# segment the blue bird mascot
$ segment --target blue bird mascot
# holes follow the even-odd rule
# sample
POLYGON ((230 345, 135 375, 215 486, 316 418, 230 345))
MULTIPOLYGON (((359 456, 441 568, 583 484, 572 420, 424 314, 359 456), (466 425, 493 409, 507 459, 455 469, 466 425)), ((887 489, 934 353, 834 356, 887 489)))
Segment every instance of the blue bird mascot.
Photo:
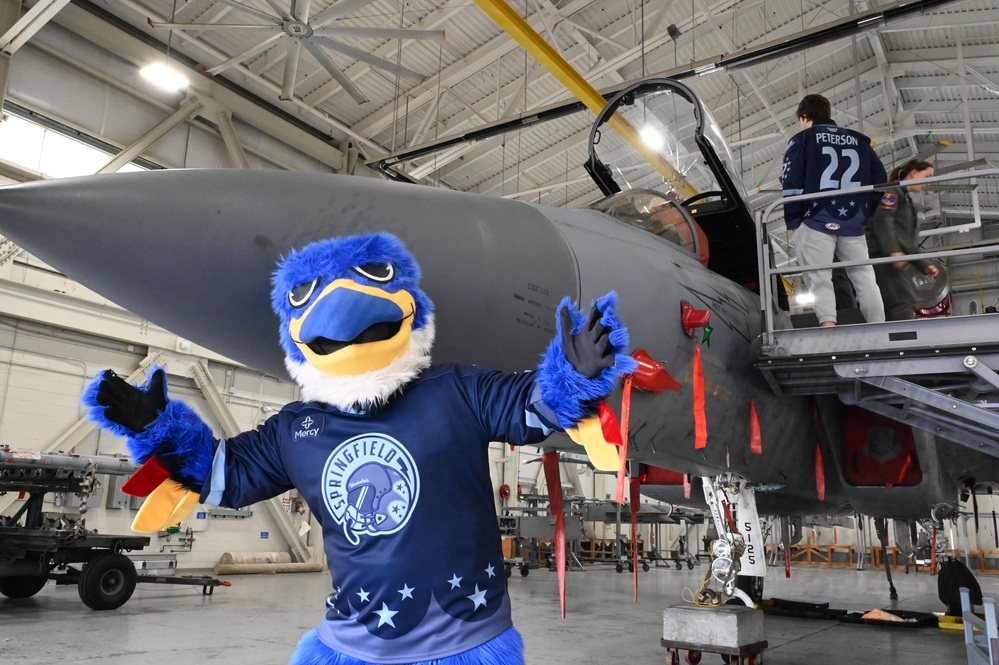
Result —
POLYGON ((614 315, 615 294, 599 298, 588 317, 566 298, 559 306, 556 334, 535 372, 503 373, 474 366, 431 366, 430 354, 435 334, 433 304, 419 287, 420 267, 400 240, 384 232, 317 241, 283 258, 273 276, 272 305, 280 320, 280 338, 290 374, 301 387, 302 401, 289 404, 256 429, 220 440, 186 403, 168 398, 163 369, 155 367, 144 387, 134 387, 108 369, 97 376, 82 397, 94 422, 126 439, 131 457, 143 466, 135 477, 156 478, 133 528, 152 532, 186 518, 198 503, 239 508, 298 488, 319 522, 334 584, 322 623, 303 636, 289 662, 293 665, 431 664, 438 665, 515 665, 523 662, 523 643, 512 622, 488 465, 488 443, 537 444, 554 430, 570 431, 594 415, 595 407, 636 364, 626 353, 627 330, 614 315), (428 546, 442 532, 456 535, 444 551, 428 546))

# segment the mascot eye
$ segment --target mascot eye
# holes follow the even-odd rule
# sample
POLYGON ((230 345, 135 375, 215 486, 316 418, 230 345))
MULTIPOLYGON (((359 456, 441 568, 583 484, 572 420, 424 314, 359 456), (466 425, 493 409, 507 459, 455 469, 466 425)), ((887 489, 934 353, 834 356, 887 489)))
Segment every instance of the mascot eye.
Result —
POLYGON ((380 283, 386 283, 392 280, 394 276, 394 267, 388 263, 368 263, 352 268, 355 272, 368 279, 380 283))
POLYGON ((297 308, 304 306, 308 302, 319 282, 319 278, 313 279, 313 281, 298 285, 292 288, 288 295, 288 301, 291 306, 297 308))

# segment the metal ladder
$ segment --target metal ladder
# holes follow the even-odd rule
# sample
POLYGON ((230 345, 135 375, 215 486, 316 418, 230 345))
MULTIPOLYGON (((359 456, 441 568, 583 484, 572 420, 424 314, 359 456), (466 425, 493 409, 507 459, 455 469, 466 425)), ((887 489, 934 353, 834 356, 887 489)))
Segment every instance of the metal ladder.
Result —
POLYGON ((981 619, 974 613, 971 605, 969 589, 963 586, 960 590, 963 622, 968 665, 999 665, 999 630, 996 617, 995 602, 994 598, 984 598, 985 620, 981 619), (980 631, 980 635, 975 635, 976 628, 980 631))

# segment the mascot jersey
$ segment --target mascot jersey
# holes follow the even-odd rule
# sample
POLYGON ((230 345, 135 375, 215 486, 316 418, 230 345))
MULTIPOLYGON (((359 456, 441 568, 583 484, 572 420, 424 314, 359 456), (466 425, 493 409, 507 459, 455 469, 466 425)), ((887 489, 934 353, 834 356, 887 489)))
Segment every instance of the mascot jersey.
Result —
POLYGON ((367 412, 350 413, 316 402, 290 404, 257 429, 218 443, 201 501, 233 508, 247 505, 297 487, 323 527, 324 542, 334 586, 318 637, 332 649, 374 663, 406 663, 440 658, 468 650, 497 636, 512 625, 499 532, 489 475, 488 442, 539 443, 552 430, 532 373, 507 374, 472 367, 442 366, 427 370, 387 405, 367 412))

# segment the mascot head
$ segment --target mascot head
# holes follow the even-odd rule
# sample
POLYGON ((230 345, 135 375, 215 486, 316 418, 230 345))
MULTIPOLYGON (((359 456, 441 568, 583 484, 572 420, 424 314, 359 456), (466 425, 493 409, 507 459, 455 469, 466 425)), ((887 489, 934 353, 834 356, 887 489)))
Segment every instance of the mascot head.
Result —
POLYGON ((371 407, 384 402, 429 365, 434 335, 433 304, 419 287, 420 271, 417 263, 399 239, 387 233, 374 233, 317 241, 283 258, 273 276, 272 307, 281 320, 280 337, 289 373, 301 387, 304 400, 324 402, 345 410, 371 407))

